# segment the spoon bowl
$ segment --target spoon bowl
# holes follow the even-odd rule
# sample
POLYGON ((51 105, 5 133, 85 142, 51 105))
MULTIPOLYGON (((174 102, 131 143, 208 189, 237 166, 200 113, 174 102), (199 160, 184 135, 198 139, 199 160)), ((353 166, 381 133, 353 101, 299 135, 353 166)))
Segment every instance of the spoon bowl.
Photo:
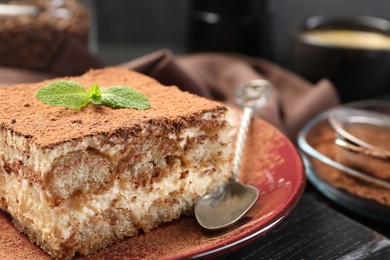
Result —
POLYGON ((254 187, 250 185, 245 185, 239 182, 231 181, 214 192, 204 196, 196 203, 195 208, 197 221, 205 228, 211 230, 217 230, 229 227, 234 224, 245 215, 257 200, 258 198, 258 190, 254 187))
POLYGON ((236 223, 247 213, 257 200, 259 195, 258 189, 250 185, 246 185, 238 181, 238 176, 240 172, 240 167, 243 150, 246 139, 247 133, 253 114, 254 109, 263 107, 268 99, 271 91, 271 86, 269 82, 264 80, 254 80, 243 84, 238 87, 236 95, 237 103, 244 108, 240 126, 237 137, 237 141, 233 161, 233 168, 231 174, 230 181, 226 184, 210 193, 203 196, 196 202, 194 210, 197 221, 203 228, 211 230, 217 230, 229 227, 236 223))

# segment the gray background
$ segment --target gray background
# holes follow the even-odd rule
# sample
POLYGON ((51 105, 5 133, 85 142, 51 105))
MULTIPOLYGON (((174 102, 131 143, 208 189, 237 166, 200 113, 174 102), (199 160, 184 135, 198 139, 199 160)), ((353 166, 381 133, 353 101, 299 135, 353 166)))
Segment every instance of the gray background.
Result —
MULTIPOLYGON (((191 0, 115 0, 90 0, 94 5, 97 22, 98 55, 108 63, 116 63, 128 60, 162 48, 172 49, 175 54, 187 53, 186 44, 189 12, 191 0)), ((269 0, 267 10, 270 16, 270 39, 272 47, 268 56, 273 61, 289 68, 291 61, 291 54, 290 41, 291 31, 305 19, 311 16, 321 14, 332 14, 342 16, 365 15, 374 16, 390 20, 390 0, 269 0)))

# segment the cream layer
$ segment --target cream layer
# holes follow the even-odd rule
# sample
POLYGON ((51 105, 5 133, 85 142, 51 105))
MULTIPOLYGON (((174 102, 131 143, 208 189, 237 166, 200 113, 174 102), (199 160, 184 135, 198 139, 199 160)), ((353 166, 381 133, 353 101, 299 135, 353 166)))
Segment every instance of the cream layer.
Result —
MULTIPOLYGON (((129 210, 136 218, 134 223, 140 223, 149 218, 149 213, 154 204, 163 201, 178 192, 183 194, 179 197, 186 198, 191 204, 193 199, 203 195, 213 187, 218 187, 227 181, 229 173, 227 158, 218 158, 221 163, 208 168, 184 168, 178 162, 171 174, 157 183, 153 183, 147 187, 135 187, 133 183, 123 182, 119 179, 115 180, 111 188, 102 194, 87 194, 82 197, 74 196, 66 200, 57 206, 53 207, 47 199, 47 195, 37 184, 33 184, 25 179, 20 180, 16 175, 10 174, 4 174, 4 179, 3 188, 5 193, 1 196, 6 200, 6 209, 13 217, 18 219, 20 223, 26 222, 36 230, 41 230, 43 234, 43 239, 47 241, 65 241, 71 237, 81 227, 87 222, 94 217, 113 207, 117 209, 129 210), (183 173, 187 174, 183 179, 183 173)), ((201 153, 203 151, 195 151, 201 153)), ((142 228, 141 224, 138 228, 142 228)))

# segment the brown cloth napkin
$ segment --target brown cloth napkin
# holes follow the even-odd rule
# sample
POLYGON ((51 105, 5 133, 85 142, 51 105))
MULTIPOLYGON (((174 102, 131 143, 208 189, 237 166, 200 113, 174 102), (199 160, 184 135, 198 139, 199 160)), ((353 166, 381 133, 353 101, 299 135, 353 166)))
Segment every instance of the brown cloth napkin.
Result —
POLYGON ((275 88, 267 106, 255 113, 278 128, 294 141, 298 132, 309 119, 326 110, 339 104, 339 97, 331 82, 325 79, 313 85, 298 76, 279 66, 263 59, 228 53, 201 53, 176 57, 168 50, 161 50, 123 64, 121 66, 147 74, 166 85, 177 85, 182 89, 212 99, 218 100, 231 105, 235 104, 234 98, 235 88, 240 84, 253 79, 267 79, 275 88))
MULTIPOLYGON (((235 89, 238 85, 247 81, 260 78, 269 80, 274 87, 273 93, 267 106, 254 113, 263 118, 278 128, 294 141, 298 132, 308 120, 323 111, 339 104, 339 98, 335 89, 328 80, 323 80, 314 86, 291 72, 263 59, 229 53, 202 53, 186 55, 176 57, 168 50, 161 50, 120 65, 121 66, 141 72, 154 78, 166 85, 175 85, 184 90, 212 99, 234 105, 234 97, 235 89)), ((7 68, 0 68, 0 85, 5 85, 23 82, 34 82, 60 75, 79 75, 89 68, 98 68, 103 66, 94 58, 76 48, 69 48, 64 55, 59 55, 59 59, 55 62, 55 66, 47 73, 18 70, 7 68), (82 57, 82 62, 77 58, 82 57)))

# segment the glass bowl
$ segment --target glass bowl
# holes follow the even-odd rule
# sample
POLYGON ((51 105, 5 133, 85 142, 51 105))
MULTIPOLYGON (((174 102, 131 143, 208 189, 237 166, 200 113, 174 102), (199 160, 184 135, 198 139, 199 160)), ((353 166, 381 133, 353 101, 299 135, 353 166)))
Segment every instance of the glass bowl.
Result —
MULTIPOLYGON (((378 100, 369 100, 350 103, 327 111, 319 115, 306 124, 298 136, 298 145, 300 149, 306 169, 308 180, 322 193, 337 204, 354 212, 371 218, 390 223, 390 181, 385 179, 380 178, 374 174, 368 174, 360 169, 353 168, 340 159, 345 157, 345 151, 334 142, 337 135, 331 126, 328 120, 329 115, 336 110, 342 108, 355 108, 368 110, 385 113, 390 115, 390 102, 378 100)), ((352 156, 360 164, 369 168, 373 166, 377 167, 379 162, 385 166, 390 168, 390 161, 374 161, 382 159, 373 158, 363 154, 352 156)), ((384 173, 379 169, 379 174, 384 173)))

